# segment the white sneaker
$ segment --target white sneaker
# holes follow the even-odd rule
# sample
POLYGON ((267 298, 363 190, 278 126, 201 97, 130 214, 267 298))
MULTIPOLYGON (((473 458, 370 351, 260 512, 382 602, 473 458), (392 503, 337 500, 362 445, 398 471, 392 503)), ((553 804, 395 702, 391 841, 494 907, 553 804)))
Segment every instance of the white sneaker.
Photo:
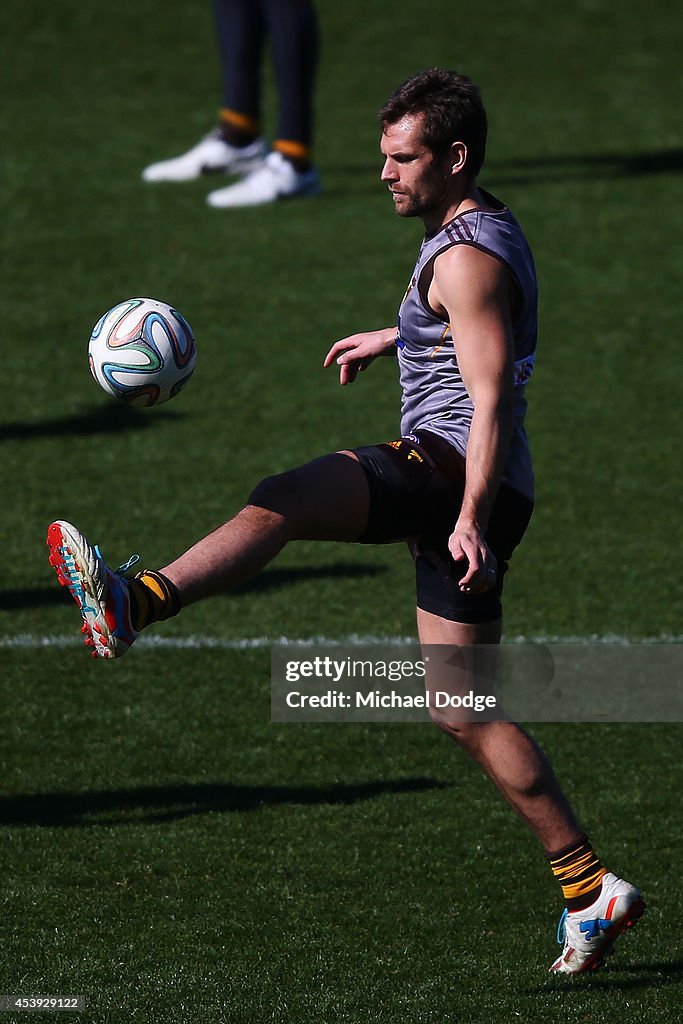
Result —
POLYGON ((322 191, 318 172, 314 168, 301 173, 280 153, 275 151, 268 154, 261 166, 245 176, 242 181, 210 193, 207 197, 207 204, 217 208, 231 208, 251 206, 270 203, 280 199, 318 195, 322 191))
POLYGON ((248 172, 258 165, 262 164, 267 151, 265 140, 261 137, 245 147, 234 147, 223 140, 219 127, 206 136, 189 151, 175 158, 155 163, 147 167, 142 173, 143 180, 150 182, 182 182, 196 179, 205 174, 213 172, 238 173, 248 172))
POLYGON ((636 924, 644 912, 645 902, 641 894, 634 886, 610 873, 603 876, 600 896, 585 910, 563 913, 558 930, 558 941, 564 943, 562 953, 551 966, 550 971, 571 974, 591 971, 599 967, 604 959, 612 953, 615 941, 624 931, 636 924))

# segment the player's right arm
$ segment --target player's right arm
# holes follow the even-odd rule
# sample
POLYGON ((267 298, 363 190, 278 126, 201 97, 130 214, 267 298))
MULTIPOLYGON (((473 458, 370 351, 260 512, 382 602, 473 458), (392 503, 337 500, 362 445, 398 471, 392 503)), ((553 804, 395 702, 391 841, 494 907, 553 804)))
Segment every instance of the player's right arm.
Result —
POLYGON ((323 366, 328 367, 336 362, 340 369, 339 381, 342 386, 353 382, 360 371, 365 370, 377 356, 395 356, 397 331, 396 326, 356 334, 335 342, 326 355, 323 366))

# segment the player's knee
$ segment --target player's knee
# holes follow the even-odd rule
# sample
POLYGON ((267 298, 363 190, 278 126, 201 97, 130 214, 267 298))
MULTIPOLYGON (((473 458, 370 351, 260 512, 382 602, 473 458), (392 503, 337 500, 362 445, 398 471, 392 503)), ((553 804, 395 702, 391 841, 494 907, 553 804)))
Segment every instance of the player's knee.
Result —
POLYGON ((461 714, 456 713, 452 708, 446 709, 430 706, 429 712, 432 722, 442 731, 458 742, 467 752, 473 755, 478 748, 481 730, 483 723, 472 720, 464 709, 461 714))
POLYGON ((301 505, 301 489, 297 483, 297 470, 291 470, 267 477, 261 480, 252 491, 248 499, 248 504, 270 511, 282 516, 289 523, 293 525, 297 522, 297 512, 301 505))
POLYGON ((445 710, 434 706, 430 702, 429 711, 429 715, 433 723, 442 731, 446 732, 457 731, 458 727, 461 723, 445 710))

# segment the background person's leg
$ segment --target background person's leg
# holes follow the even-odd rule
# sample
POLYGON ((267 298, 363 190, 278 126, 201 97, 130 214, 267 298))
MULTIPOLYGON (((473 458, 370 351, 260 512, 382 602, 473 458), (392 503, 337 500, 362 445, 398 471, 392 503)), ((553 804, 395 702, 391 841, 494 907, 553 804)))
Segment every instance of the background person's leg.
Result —
MULTIPOLYGON (((315 75, 318 55, 318 33, 315 9, 310 0, 260 0, 258 6, 263 13, 270 39, 279 99, 278 127, 272 153, 267 154, 262 166, 257 167, 240 182, 212 192, 206 197, 209 205, 218 208, 235 208, 265 204, 279 200, 318 195, 321 189, 319 174, 312 162, 315 75)), ((246 121, 243 126, 255 133, 259 130, 258 123, 246 121)), ((232 116, 229 109, 221 115, 228 119, 232 116)))
POLYGON ((319 46, 318 26, 314 4, 308 0, 261 0, 268 27, 279 97, 279 115, 274 147, 303 171, 310 166, 314 119, 314 94, 319 46))
POLYGON ((245 145, 251 142, 261 133, 261 99, 262 57, 267 30, 261 0, 214 0, 214 14, 216 38, 220 57, 222 89, 221 125, 225 141, 232 145, 245 145))

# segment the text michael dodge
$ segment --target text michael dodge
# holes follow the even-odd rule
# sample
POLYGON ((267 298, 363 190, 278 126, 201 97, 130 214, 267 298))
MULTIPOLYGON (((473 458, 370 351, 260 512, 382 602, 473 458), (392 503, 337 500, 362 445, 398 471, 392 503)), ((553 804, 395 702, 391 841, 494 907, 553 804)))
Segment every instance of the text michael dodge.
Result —
POLYGON ((357 691, 328 690, 322 693, 311 694, 294 691, 287 692, 285 699, 287 706, 294 709, 312 708, 337 709, 365 708, 376 709, 394 709, 465 708, 479 712, 496 707, 496 698, 491 695, 476 694, 471 690, 461 694, 453 694, 446 691, 435 690, 419 694, 405 694, 392 690, 386 693, 378 690, 363 692, 357 691))

